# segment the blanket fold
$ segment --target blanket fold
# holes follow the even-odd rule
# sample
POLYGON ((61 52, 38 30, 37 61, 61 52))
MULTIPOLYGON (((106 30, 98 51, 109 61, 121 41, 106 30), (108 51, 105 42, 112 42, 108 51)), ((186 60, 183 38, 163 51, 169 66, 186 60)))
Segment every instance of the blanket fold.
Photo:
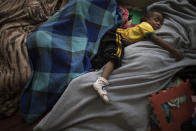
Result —
POLYGON ((5 118, 13 116, 19 108, 20 95, 26 83, 31 75, 31 69, 27 49, 27 37, 33 30, 44 22, 59 9, 62 2, 62 0, 4 0, 0 0, 0 119, 5 119, 5 118))

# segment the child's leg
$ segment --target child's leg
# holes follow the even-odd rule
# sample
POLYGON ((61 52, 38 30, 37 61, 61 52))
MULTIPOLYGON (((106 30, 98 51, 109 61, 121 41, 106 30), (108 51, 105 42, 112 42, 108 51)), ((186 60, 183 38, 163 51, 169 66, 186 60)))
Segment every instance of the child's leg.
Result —
POLYGON ((114 68, 114 63, 111 61, 110 61, 105 64, 107 65, 104 65, 103 71, 101 75, 101 77, 104 77, 107 81, 114 68))
POLYGON ((109 100, 107 96, 107 92, 105 88, 108 84, 109 86, 109 82, 107 81, 114 68, 114 63, 112 61, 108 61, 110 62, 107 62, 103 69, 103 71, 101 75, 101 77, 99 77, 97 81, 93 84, 93 88, 95 89, 98 94, 102 99, 104 101, 107 103, 109 102, 109 100))

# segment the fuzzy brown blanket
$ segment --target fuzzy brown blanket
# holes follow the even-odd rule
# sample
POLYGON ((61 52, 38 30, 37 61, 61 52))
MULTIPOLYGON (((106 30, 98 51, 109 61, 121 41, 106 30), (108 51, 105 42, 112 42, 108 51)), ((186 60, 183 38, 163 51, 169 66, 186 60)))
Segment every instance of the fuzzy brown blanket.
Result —
POLYGON ((31 74, 31 70, 29 62, 27 49, 26 44, 27 37, 29 33, 30 33, 38 26, 48 19, 52 15, 63 5, 60 4, 65 4, 65 1, 61 0, 1 0, 0 3, 0 119, 10 116, 14 114, 18 108, 18 104, 20 97, 21 91, 24 87, 26 82, 31 74))

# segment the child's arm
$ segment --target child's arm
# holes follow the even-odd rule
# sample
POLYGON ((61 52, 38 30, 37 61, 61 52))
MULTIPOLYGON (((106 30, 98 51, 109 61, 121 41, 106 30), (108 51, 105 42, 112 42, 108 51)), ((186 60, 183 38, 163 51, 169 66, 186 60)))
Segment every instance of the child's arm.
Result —
POLYGON ((153 35, 150 35, 150 39, 157 45, 158 45, 169 52, 172 56, 176 58, 176 61, 180 60, 184 57, 182 53, 178 51, 167 43, 167 42, 163 40, 155 34, 151 34, 153 35))
POLYGON ((124 37, 119 33, 116 34, 120 35, 121 39, 121 41, 125 47, 126 46, 133 44, 134 43, 130 41, 132 40, 128 40, 130 39, 124 37))
POLYGON ((125 47, 126 46, 133 44, 134 43, 129 40, 130 39, 125 38, 122 38, 121 40, 125 47))

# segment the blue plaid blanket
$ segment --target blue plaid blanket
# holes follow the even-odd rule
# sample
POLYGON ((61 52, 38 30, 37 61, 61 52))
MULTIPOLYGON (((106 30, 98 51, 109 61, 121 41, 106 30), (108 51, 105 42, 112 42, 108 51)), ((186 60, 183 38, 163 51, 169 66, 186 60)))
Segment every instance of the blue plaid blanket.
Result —
POLYGON ((98 49, 100 39, 107 30, 113 27, 118 25, 121 20, 120 13, 115 0, 70 0, 68 4, 62 9, 51 17, 51 18, 29 35, 27 40, 27 44, 30 60, 32 71, 32 75, 24 89, 21 98, 21 112, 23 116, 27 123, 31 123, 37 120, 41 116, 48 112, 53 106, 57 101, 71 80, 89 71, 91 67, 90 61, 96 53, 98 49))

